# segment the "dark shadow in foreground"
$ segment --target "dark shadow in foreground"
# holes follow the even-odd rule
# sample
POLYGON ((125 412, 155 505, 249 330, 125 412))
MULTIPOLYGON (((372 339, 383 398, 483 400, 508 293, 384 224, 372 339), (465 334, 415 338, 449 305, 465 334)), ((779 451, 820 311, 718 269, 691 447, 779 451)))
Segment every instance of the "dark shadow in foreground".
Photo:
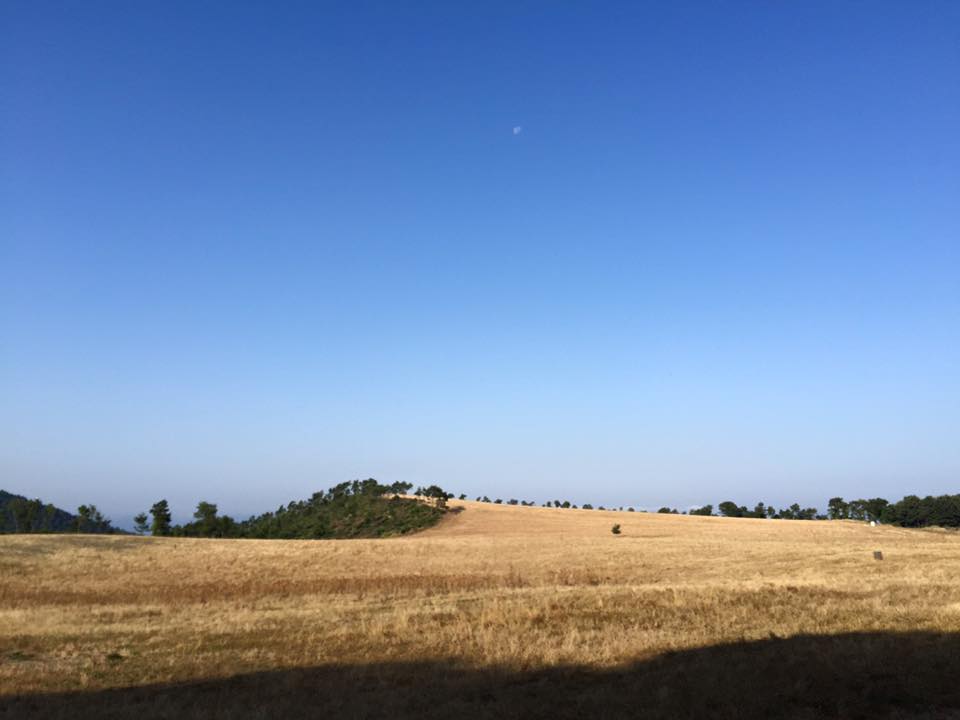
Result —
POLYGON ((526 671, 468 668, 451 661, 330 666, 249 674, 226 679, 93 692, 26 696, 0 699, 0 718, 135 718, 140 719, 255 718, 287 720, 291 718, 774 718, 960 718, 960 634, 910 633, 877 633, 830 636, 803 636, 724 645, 672 653, 611 671, 572 666, 526 671))

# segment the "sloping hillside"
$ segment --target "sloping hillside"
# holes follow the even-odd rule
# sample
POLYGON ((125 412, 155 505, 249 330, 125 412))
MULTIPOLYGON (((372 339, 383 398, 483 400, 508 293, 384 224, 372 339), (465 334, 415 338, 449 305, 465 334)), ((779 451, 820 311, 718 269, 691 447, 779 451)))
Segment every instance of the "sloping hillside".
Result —
POLYGON ((76 527, 76 516, 51 504, 45 504, 38 499, 30 500, 25 497, 0 490, 0 533, 61 532, 68 531, 76 527))

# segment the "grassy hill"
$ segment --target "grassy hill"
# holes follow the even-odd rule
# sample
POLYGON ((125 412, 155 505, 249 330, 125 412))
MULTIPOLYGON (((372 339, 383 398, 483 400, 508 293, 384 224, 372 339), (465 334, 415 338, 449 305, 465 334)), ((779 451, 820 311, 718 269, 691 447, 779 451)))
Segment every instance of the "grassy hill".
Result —
POLYGON ((946 717, 933 711, 960 707, 954 680, 960 661, 960 535, 944 530, 914 530, 849 521, 802 522, 544 508, 449 501, 457 511, 423 532, 389 539, 245 541, 173 537, 3 536, 0 542, 0 713, 38 717, 215 717, 623 717, 642 708, 643 717, 946 717))
POLYGON ((251 538, 266 539, 338 539, 387 537, 415 532, 435 525, 445 513, 445 504, 402 496, 392 487, 379 484, 373 479, 341 483, 324 492, 316 492, 307 500, 295 501, 271 511, 238 523, 229 517, 216 515, 216 505, 203 503, 199 506, 195 522, 173 528, 171 534, 189 537, 251 538))

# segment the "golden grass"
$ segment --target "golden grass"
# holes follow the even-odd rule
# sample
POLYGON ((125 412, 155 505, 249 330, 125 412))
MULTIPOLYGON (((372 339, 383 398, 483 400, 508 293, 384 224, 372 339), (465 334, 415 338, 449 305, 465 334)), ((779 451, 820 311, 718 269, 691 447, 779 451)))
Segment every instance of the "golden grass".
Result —
POLYGON ((279 669, 441 662, 463 669, 496 668, 498 672, 531 673, 572 666, 609 671, 671 652, 747 641, 854 633, 960 633, 960 536, 954 533, 867 526, 863 523, 756 520, 502 506, 452 501, 464 510, 418 536, 382 540, 316 541, 258 541, 86 536, 0 536, 0 698, 212 679, 279 669), (622 536, 609 532, 614 522, 622 525, 622 536), (873 550, 883 550, 885 560, 874 561, 873 550))

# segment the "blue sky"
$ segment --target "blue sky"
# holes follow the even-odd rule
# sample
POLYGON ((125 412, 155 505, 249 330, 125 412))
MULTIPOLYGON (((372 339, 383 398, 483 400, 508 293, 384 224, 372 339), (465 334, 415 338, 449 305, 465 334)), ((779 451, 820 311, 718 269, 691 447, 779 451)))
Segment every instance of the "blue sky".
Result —
POLYGON ((825 506, 827 497, 958 492, 960 462, 960 5, 952 2, 452 3, 5 3, 0 20, 0 487, 70 506, 89 501, 121 519, 166 496, 181 519, 202 498, 245 516, 357 476, 439 485, 474 496, 679 507, 728 500, 825 506))

